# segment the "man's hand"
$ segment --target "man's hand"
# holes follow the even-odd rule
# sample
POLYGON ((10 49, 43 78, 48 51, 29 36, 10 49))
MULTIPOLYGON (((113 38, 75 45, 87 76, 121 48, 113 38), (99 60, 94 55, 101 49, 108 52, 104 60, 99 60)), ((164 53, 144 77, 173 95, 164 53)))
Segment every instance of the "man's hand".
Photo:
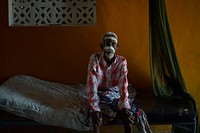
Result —
POLYGON ((97 111, 93 111, 91 114, 93 123, 95 126, 100 126, 102 123, 102 116, 101 112, 97 111))

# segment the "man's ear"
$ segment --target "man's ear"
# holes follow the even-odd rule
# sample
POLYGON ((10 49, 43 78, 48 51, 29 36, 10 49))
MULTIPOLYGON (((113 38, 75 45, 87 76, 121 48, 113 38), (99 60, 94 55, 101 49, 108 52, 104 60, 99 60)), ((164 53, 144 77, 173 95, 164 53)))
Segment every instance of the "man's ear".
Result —
POLYGON ((103 43, 100 43, 100 47, 103 51, 104 49, 103 43))
POLYGON ((117 43, 117 46, 115 50, 117 50, 119 46, 119 43, 117 43))

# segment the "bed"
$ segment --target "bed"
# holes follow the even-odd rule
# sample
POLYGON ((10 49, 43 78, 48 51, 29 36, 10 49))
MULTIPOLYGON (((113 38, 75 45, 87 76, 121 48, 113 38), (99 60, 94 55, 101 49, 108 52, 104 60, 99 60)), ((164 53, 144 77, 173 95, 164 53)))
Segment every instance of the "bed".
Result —
MULTIPOLYGON (((62 127, 72 129, 79 131, 88 131, 92 130, 92 126, 91 119, 89 115, 89 107, 87 103, 87 97, 85 93, 83 84, 69 85, 47 81, 33 77, 25 75, 17 75, 10 77, 7 81, 0 85, 0 126, 8 128, 11 126, 47 125, 52 126, 62 127)), ((168 124, 172 125, 172 132, 178 132, 182 130, 186 132, 190 132, 197 133, 198 115, 195 102, 190 96, 186 100, 182 97, 178 96, 171 96, 169 97, 142 99, 138 98, 134 101, 136 105, 143 109, 146 113, 148 120, 150 124, 168 124)), ((116 117, 110 119, 104 124, 121 124, 121 121, 116 117)), ((136 93, 131 85, 129 88, 130 94, 130 98, 135 98, 136 93)))

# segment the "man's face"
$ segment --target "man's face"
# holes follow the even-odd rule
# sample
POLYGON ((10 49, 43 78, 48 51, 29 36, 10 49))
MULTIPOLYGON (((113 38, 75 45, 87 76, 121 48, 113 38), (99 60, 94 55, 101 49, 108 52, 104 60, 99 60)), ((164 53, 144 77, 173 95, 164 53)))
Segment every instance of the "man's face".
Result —
POLYGON ((115 52, 117 48, 117 44, 116 40, 110 39, 106 39, 104 40, 104 44, 103 51, 104 49, 104 54, 106 57, 107 58, 111 60, 114 56, 115 54, 115 52))

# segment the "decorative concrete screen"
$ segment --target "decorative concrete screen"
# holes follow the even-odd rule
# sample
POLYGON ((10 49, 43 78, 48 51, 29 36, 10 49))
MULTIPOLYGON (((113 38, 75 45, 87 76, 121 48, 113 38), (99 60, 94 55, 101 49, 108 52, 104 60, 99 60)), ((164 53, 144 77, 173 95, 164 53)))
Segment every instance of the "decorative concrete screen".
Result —
POLYGON ((96 0, 9 0, 9 26, 39 26, 60 25, 69 26, 76 25, 94 25, 96 22, 96 0))

